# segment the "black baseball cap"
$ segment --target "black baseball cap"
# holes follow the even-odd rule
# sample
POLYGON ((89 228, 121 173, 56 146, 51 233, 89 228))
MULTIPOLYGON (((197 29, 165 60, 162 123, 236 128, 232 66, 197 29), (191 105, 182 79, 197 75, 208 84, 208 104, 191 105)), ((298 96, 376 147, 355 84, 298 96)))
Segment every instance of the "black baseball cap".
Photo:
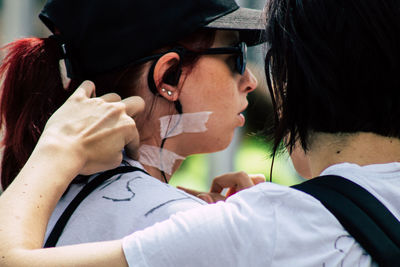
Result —
POLYGON ((262 18, 262 11, 239 7, 234 0, 96 0, 48 0, 39 17, 50 30, 58 35, 66 51, 67 58, 73 62, 73 72, 84 78, 100 73, 123 67, 151 54, 154 50, 166 45, 175 43, 187 35, 203 27, 218 29, 238 30, 242 41, 246 42, 250 46, 265 42, 265 22, 262 18))

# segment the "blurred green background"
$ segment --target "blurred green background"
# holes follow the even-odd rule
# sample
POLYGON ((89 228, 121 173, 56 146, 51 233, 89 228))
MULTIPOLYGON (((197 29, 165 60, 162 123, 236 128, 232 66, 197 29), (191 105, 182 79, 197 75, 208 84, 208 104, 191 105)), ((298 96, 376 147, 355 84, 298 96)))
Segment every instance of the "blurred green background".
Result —
MULTIPOLYGON (((270 149, 270 145, 258 137, 254 136, 245 136, 242 141, 238 150, 234 158, 234 166, 233 171, 237 171, 241 170, 250 173, 257 174, 262 173, 269 179, 271 163, 271 158, 269 157, 270 149)), ((178 185, 202 191, 209 191, 210 179, 214 178, 209 176, 209 158, 205 154, 189 156, 184 162, 181 167, 173 176, 170 182, 173 185, 178 185)), ((288 155, 281 155, 275 159, 275 161, 272 176, 272 182, 285 185, 292 185, 300 182, 304 179, 297 175, 291 163, 288 155)))

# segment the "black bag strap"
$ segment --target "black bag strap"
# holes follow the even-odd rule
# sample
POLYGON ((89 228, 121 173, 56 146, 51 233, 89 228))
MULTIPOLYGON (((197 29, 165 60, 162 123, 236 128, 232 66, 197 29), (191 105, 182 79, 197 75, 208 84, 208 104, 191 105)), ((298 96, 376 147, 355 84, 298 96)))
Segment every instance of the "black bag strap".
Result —
POLYGON ((380 266, 393 266, 400 262, 400 223, 388 209, 368 191, 355 183, 343 177, 331 175, 317 177, 312 179, 291 187, 311 195, 320 201, 338 220, 342 225, 360 244, 380 266))
POLYGON ((114 169, 106 171, 100 174, 84 186, 82 189, 70 203, 64 211, 56 223, 49 236, 45 243, 44 248, 55 247, 68 221, 76 209, 85 198, 99 186, 104 182, 115 175, 123 173, 138 171, 148 174, 147 172, 139 168, 131 166, 121 166, 114 169))

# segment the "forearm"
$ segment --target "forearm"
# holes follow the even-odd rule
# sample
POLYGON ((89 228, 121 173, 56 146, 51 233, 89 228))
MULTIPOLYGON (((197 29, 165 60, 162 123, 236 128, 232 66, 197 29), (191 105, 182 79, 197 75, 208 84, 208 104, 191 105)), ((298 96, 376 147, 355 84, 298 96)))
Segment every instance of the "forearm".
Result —
POLYGON ((41 247, 47 223, 54 207, 72 179, 76 176, 82 166, 79 158, 75 158, 70 148, 54 145, 47 142, 38 145, 24 167, 15 179, 13 183, 7 188, 0 198, 0 215, 1 221, 0 242, 0 248, 10 248, 15 246, 32 249, 41 247))
POLYGON ((78 173, 82 166, 82 160, 69 149, 46 144, 37 147, 24 167, 11 185, 0 197, 0 216, 1 220, 0 237, 0 266, 75 266, 127 266, 122 249, 121 241, 114 241, 46 249, 41 249, 48 220, 56 204, 70 182, 78 173), (38 184, 37 179, 41 180, 38 184))
POLYGON ((16 178, 0 197, 0 266, 127 266, 122 250, 121 241, 116 241, 47 249, 41 249, 47 224, 56 204, 74 177, 80 173, 90 174, 114 168, 120 164, 122 157, 121 152, 125 145, 139 138, 133 119, 129 116, 133 116, 144 107, 143 99, 133 97, 126 99, 121 102, 119 96, 113 95, 104 96, 99 98, 89 98, 94 92, 94 84, 85 81, 71 96, 52 116, 48 121, 35 149, 26 164, 16 178))
POLYGON ((1 254, 0 266, 7 267, 49 267, 60 266, 91 267, 107 267, 111 266, 118 267, 124 267, 128 266, 125 259, 122 248, 122 243, 119 239, 115 241, 111 241, 95 243, 80 244, 71 246, 42 249, 28 250, 30 249, 15 249, 5 255, 1 254))

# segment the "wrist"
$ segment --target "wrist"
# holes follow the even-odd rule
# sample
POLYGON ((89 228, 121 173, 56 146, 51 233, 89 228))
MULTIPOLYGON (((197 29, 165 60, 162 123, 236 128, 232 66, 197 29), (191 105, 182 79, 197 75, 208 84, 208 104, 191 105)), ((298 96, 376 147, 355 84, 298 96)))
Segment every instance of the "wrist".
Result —
POLYGON ((86 160, 85 157, 85 153, 83 153, 83 148, 79 141, 72 138, 62 138, 62 137, 50 134, 44 132, 37 144, 31 156, 33 163, 42 166, 42 164, 48 164, 53 166, 57 169, 60 174, 63 174, 68 183, 75 177, 77 176, 85 164, 86 160))

